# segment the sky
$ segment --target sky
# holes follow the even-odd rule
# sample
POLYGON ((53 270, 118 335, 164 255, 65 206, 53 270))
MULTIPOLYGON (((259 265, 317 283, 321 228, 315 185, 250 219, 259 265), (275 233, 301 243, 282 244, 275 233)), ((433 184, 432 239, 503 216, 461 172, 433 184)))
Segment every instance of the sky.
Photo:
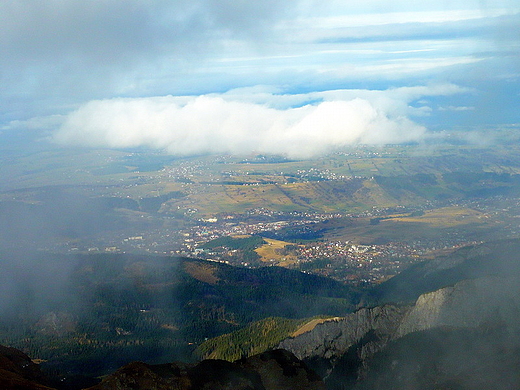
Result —
POLYGON ((517 0, 388 1, 368 0, 360 2, 332 0, 324 1, 163 0, 93 0, 87 1, 65 0, 0 0, 0 145, 11 142, 14 135, 56 147, 149 148, 177 155, 264 152, 303 158, 327 152, 346 145, 419 142, 443 131, 516 124, 520 122, 520 5, 517 0))

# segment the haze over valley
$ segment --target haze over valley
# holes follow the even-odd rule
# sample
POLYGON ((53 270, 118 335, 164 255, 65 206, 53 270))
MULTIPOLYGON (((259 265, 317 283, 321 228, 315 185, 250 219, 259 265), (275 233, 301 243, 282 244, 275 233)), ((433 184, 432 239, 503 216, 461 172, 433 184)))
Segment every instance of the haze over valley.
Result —
POLYGON ((0 387, 7 389, 259 389, 508 389, 520 387, 519 291, 520 205, 519 28, 520 8, 514 1, 421 3, 368 1, 361 4, 307 1, 250 3, 237 1, 112 2, 53 1, 37 4, 25 0, 0 3, 0 322, 0 387))

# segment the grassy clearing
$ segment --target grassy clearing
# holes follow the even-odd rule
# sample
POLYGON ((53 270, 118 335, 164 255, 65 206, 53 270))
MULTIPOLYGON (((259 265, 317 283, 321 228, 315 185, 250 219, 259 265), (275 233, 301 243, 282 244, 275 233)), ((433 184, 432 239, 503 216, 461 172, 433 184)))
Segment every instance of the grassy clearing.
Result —
POLYGON ((434 227, 447 227, 484 222, 489 218, 486 214, 476 210, 467 208, 452 206, 454 207, 446 207, 433 210, 426 212, 424 215, 415 217, 403 217, 393 218, 393 221, 407 222, 412 223, 421 223, 430 225, 434 227))
POLYGON ((442 238, 450 231, 460 231, 461 228, 468 232, 475 232, 478 236, 488 234, 498 229, 497 219, 476 210, 460 207, 447 207, 425 212, 422 216, 411 217, 397 214, 389 215, 389 219, 382 219, 378 225, 370 224, 370 218, 355 218, 345 222, 329 225, 323 239, 332 240, 349 241, 358 244, 382 243, 392 241, 409 242, 427 237, 433 240, 442 238))
POLYGON ((261 261, 266 262, 274 263, 280 266, 288 266, 296 262, 296 256, 286 255, 280 254, 279 250, 283 249, 287 245, 292 245, 291 243, 274 239, 264 238, 265 244, 254 251, 261 257, 261 261))
POLYGON ((333 317, 331 318, 327 318, 319 319, 321 318, 314 319, 304 324, 293 333, 292 332, 291 337, 296 337, 304 333, 308 332, 312 330, 318 325, 326 322, 333 321, 338 321, 342 319, 341 317, 333 317))

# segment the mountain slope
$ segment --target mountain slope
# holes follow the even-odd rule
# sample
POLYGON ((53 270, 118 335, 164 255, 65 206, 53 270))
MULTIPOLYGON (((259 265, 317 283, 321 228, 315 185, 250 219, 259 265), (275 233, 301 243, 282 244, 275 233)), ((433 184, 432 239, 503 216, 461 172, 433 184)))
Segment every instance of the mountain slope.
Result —
MULTIPOLYGON (((507 390, 520 388, 520 374, 518 368, 520 364, 520 342, 511 339, 511 333, 498 326, 494 328, 453 328, 439 327, 411 333, 388 344, 385 349, 373 357, 366 378, 353 388, 357 390, 434 390, 438 389, 453 390, 486 390, 490 389, 507 390)), ((341 384, 330 389, 342 389, 341 384)))
POLYGON ((443 256, 413 265, 392 278, 376 287, 365 297, 367 305, 376 305, 386 303, 412 303, 422 294, 447 286, 453 285, 461 280, 478 278, 488 276, 510 276, 515 275, 520 276, 520 263, 519 259, 520 247, 520 240, 516 239, 500 240, 462 248, 447 256, 443 256))
MULTIPOLYGON (((191 360, 191 352, 202 340, 239 329, 253 321, 275 316, 302 318, 320 314, 342 315, 353 310, 358 298, 356 292, 333 280, 276 267, 257 269, 236 268, 220 263, 189 259, 165 257, 109 254, 68 256, 62 255, 39 254, 30 263, 36 265, 29 270, 20 270, 23 259, 18 262, 16 270, 23 278, 5 277, 5 281, 17 280, 17 293, 8 295, 8 290, 1 290, 2 297, 0 327, 1 343, 21 348, 35 357, 47 360, 42 366, 48 370, 63 370, 65 375, 97 375, 114 369, 135 359, 155 363, 177 360, 191 360), (54 283, 42 283, 50 279, 54 283)), ((14 265, 14 260, 10 258, 3 261, 14 265)))
POLYGON ((221 359, 231 361, 263 352, 272 349, 277 346, 279 342, 287 337, 299 328, 306 320, 290 319, 278 317, 269 317, 252 323, 239 330, 210 339, 199 345, 195 351, 196 355, 202 358, 209 359, 221 359))
POLYGON ((389 305, 360 310, 347 316, 340 321, 320 324, 314 329, 297 337, 284 340, 279 346, 292 352, 322 375, 330 389, 431 389, 455 389, 518 388, 520 384, 520 373, 516 365, 520 359, 520 284, 516 278, 509 278, 492 276, 473 280, 464 280, 454 285, 421 295, 413 306, 396 307, 389 305), (489 387, 494 381, 501 385, 489 387))
POLYGON ((287 349, 306 362, 321 376, 326 379, 335 371, 334 375, 338 375, 338 371, 342 372, 341 377, 343 381, 353 384, 362 375, 362 371, 366 368, 366 360, 376 352, 382 349, 393 337, 402 319, 408 311, 409 307, 400 307, 388 305, 372 308, 363 308, 341 319, 326 322, 319 324, 313 329, 296 337, 286 339, 279 344, 279 348, 287 349))

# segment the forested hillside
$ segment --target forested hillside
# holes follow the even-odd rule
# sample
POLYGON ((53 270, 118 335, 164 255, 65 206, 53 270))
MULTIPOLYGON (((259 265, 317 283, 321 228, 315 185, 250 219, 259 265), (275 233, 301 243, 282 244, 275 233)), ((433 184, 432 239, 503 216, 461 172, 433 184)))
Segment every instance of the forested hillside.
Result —
POLYGON ((18 287, 20 292, 3 305, 0 326, 2 337, 0 344, 14 346, 23 350, 34 358, 44 360, 43 368, 71 374, 98 375, 116 368, 130 361, 164 362, 181 359, 189 362, 193 348, 206 339, 239 329, 254 321, 274 316, 297 319, 319 315, 342 315, 353 310, 360 296, 357 292, 333 280, 276 267, 253 269, 237 268, 221 263, 182 258, 104 254, 75 256, 40 254, 41 260, 18 287))

